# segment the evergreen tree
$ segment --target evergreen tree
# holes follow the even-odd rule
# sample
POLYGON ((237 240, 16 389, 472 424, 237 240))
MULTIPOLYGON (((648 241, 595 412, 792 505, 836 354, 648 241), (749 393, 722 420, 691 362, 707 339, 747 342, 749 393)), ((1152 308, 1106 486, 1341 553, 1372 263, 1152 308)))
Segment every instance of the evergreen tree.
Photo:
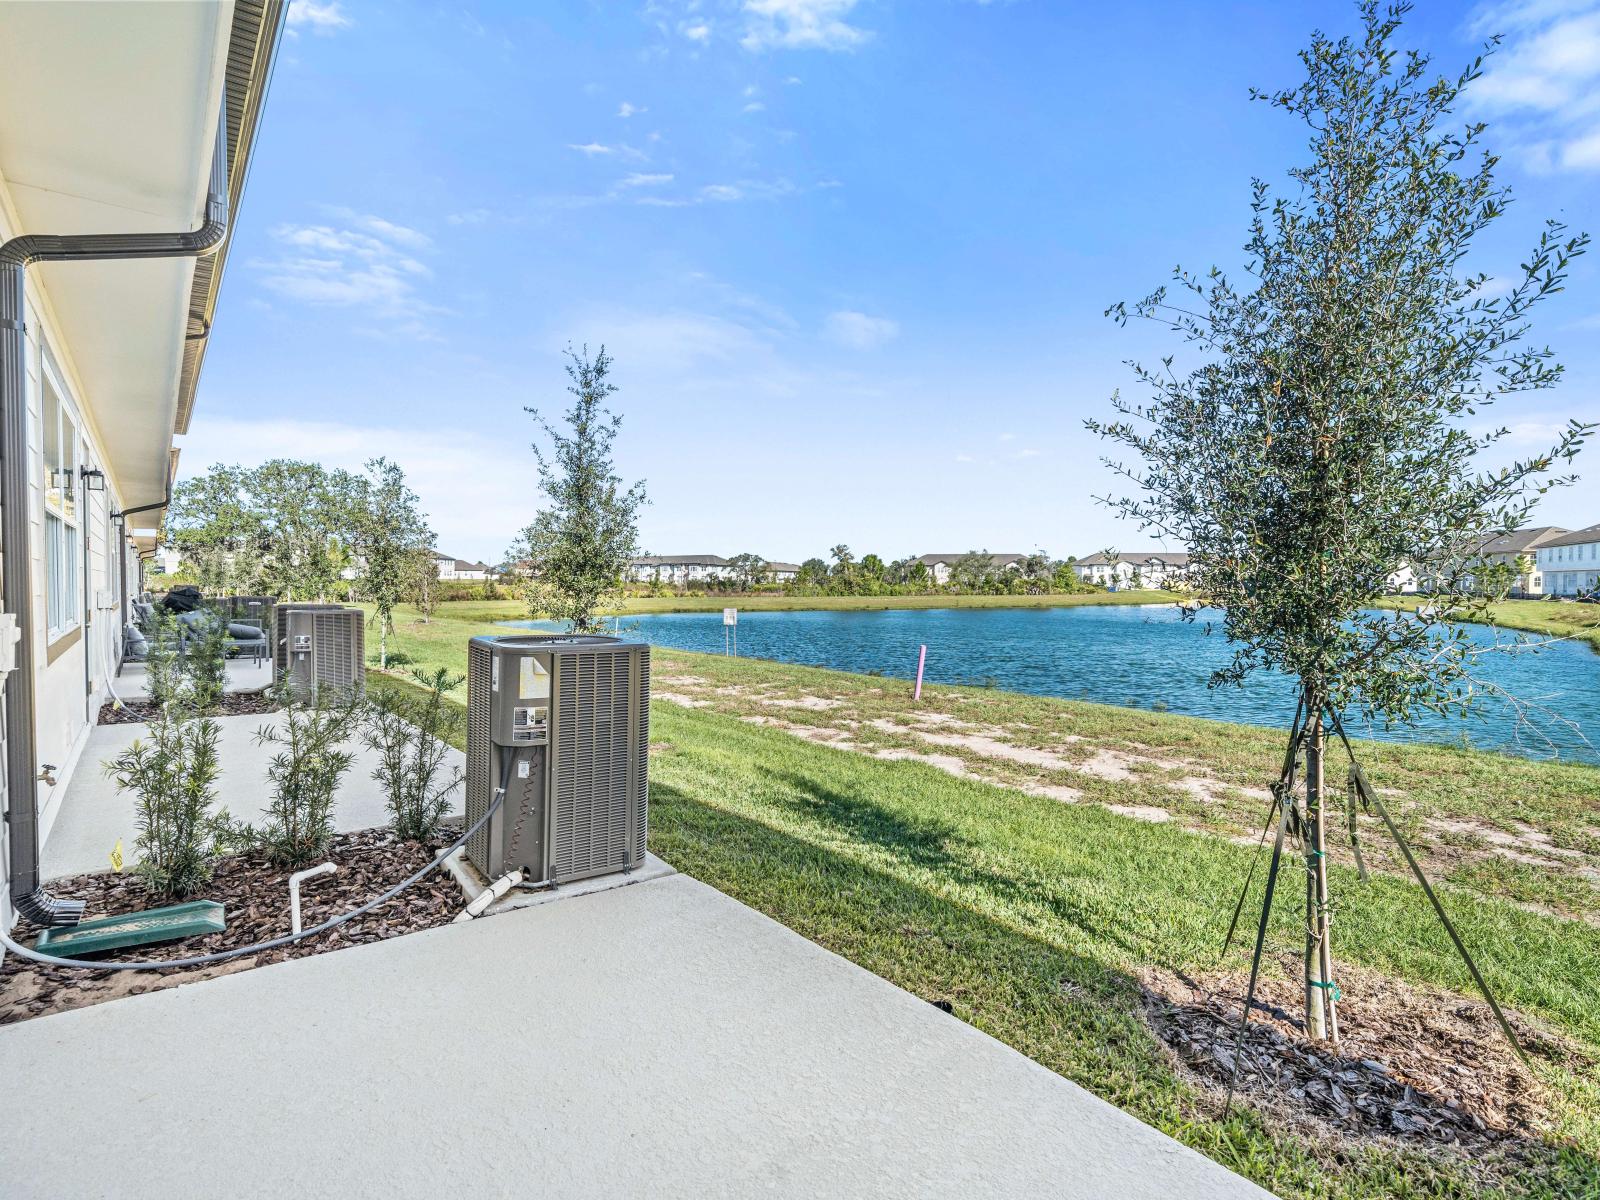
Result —
MULTIPOLYGON (((1345 713, 1401 723, 1421 711, 1461 711, 1472 698, 1470 634, 1441 616, 1482 614, 1486 603, 1463 583, 1478 548, 1494 534, 1521 527, 1540 493, 1571 478, 1550 474, 1558 460, 1569 460, 1591 428, 1574 422, 1549 451, 1484 472, 1477 457, 1505 435, 1470 433, 1467 421, 1497 397, 1552 387, 1562 374, 1548 350, 1523 346, 1531 309, 1560 289, 1587 240, 1549 222, 1509 291, 1500 296, 1465 260, 1476 236, 1503 214, 1509 192, 1494 180, 1496 158, 1481 148, 1483 124, 1453 125, 1450 117, 1463 90, 1482 73, 1482 57, 1454 77, 1431 76, 1427 57, 1392 45, 1406 5, 1383 9, 1371 0, 1361 4, 1362 36, 1335 40, 1318 34, 1302 54, 1305 82, 1258 98, 1307 125, 1310 153, 1284 196, 1255 181, 1244 287, 1216 268, 1201 278, 1177 271, 1178 300, 1159 289, 1131 310, 1176 332, 1199 363, 1191 370, 1133 367, 1150 400, 1142 406, 1115 400, 1121 419, 1088 427, 1134 452, 1137 466, 1112 463, 1142 494, 1108 501, 1127 518, 1190 549, 1190 581, 1197 593, 1224 608, 1223 627, 1237 650, 1211 683, 1231 686, 1264 667, 1296 679, 1302 711, 1273 810, 1301 834, 1307 869, 1305 1026, 1312 1037, 1337 1036, 1329 924, 1324 766, 1330 722, 1345 713), (1421 617, 1373 609, 1401 564, 1437 565, 1439 597, 1421 617), (1305 809, 1286 787, 1304 753, 1305 809)), ((1107 311, 1124 322, 1130 310, 1120 304, 1107 311)))
POLYGON ((613 467, 612 447, 622 419, 604 404, 617 389, 608 379, 612 361, 602 346, 594 358, 569 349, 567 370, 573 403, 565 415, 566 430, 559 429, 533 408, 527 409, 551 443, 549 450, 534 444, 541 485, 549 504, 524 531, 510 558, 527 558, 532 566, 522 584, 530 613, 564 621, 574 633, 596 630, 599 610, 620 596, 620 582, 638 547, 637 512, 647 501, 643 481, 625 487, 613 467))

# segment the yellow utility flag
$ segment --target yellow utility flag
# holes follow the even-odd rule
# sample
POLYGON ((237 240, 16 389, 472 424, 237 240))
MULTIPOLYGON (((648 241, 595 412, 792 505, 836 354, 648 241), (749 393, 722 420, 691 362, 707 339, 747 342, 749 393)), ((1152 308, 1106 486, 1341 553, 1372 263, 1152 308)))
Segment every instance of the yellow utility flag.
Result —
POLYGON ((122 839, 118 839, 109 856, 110 861, 114 871, 120 873, 123 869, 124 864, 123 847, 122 839))

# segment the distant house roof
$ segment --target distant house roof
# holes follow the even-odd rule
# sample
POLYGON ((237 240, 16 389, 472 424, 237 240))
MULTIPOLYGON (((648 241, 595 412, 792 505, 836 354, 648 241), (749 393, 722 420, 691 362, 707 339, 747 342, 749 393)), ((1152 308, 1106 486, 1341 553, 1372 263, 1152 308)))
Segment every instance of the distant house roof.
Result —
POLYGON ((1548 544, 1569 532, 1561 527, 1544 526, 1521 529, 1498 535, 1487 540, 1479 547, 1477 553, 1484 555, 1505 554, 1520 554, 1544 544, 1548 544))
POLYGON ((1540 548, 1600 542, 1600 523, 1574 531, 1566 532, 1561 535, 1540 543, 1540 548))
POLYGON ((632 559, 630 565, 636 567, 672 566, 709 566, 724 567, 729 565, 728 559, 714 555, 680 555, 678 556, 643 556, 632 559))
MULTIPOLYGON (((919 556, 915 561, 927 566, 933 566, 939 564, 952 564, 975 553, 983 552, 970 552, 954 553, 956 554, 927 554, 919 556)), ((989 556, 992 566, 1001 567, 1020 560, 1025 556, 1018 554, 993 554, 989 556)))
MULTIPOLYGON (((455 572, 474 572, 497 573, 496 569, 483 562, 471 562, 457 558, 451 560, 455 572)), ((439 561, 444 561, 450 556, 439 556, 439 561)))
POLYGON ((798 573, 801 569, 800 564, 781 562, 768 562, 765 564, 767 571, 778 573, 798 573))
POLYGON ((1096 552, 1076 560, 1075 566, 1111 565, 1118 562, 1126 562, 1136 564, 1160 563, 1170 567, 1188 566, 1189 556, 1186 552, 1151 551, 1147 552, 1117 553, 1114 557, 1108 557, 1104 552, 1096 552))

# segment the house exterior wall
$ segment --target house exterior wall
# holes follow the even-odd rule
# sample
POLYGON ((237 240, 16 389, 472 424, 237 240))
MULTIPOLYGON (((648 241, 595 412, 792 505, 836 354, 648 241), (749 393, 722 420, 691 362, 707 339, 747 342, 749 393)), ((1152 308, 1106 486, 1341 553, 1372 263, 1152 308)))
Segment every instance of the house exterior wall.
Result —
MULTIPOLYGON (((110 513, 124 505, 113 478, 106 477, 104 491, 88 492, 80 476, 75 482, 78 531, 73 551, 78 567, 78 583, 71 600, 76 625, 54 636, 47 629, 49 582, 46 544, 44 419, 46 386, 54 389, 75 421, 73 462, 76 470, 102 468, 106 458, 90 398, 85 396, 67 346, 36 273, 30 273, 27 289, 25 358, 29 477, 29 545, 34 623, 22 636, 32 638, 37 757, 42 772, 49 763, 54 782, 40 781, 35 799, 41 845, 47 840, 73 772, 96 767, 79 761, 116 667, 121 635, 120 552, 130 555, 129 586, 137 587, 137 562, 128 543, 116 536, 110 513)), ((15 234, 5 182, 0 179, 0 242, 15 234)), ((0 920, 8 927, 14 918, 7 888, 0 886, 0 920)), ((0 884, 9 883, 9 846, 0 846, 0 884)))
POLYGON ((1559 596, 1574 596, 1591 592, 1600 586, 1600 536, 1594 540, 1557 546, 1539 547, 1536 551, 1538 572, 1542 575, 1545 594, 1559 596))

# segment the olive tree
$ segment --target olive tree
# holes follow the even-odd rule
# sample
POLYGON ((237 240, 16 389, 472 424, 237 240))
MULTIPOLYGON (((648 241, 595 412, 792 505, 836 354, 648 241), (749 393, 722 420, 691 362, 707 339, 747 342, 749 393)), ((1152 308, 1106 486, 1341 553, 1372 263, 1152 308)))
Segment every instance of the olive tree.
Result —
POLYGON ((1189 363, 1131 364, 1147 401, 1114 400, 1119 418, 1087 426, 1131 452, 1128 462, 1106 460, 1136 485, 1132 496, 1104 498, 1140 526, 1188 546, 1193 589, 1218 606, 1235 654, 1210 682, 1230 686, 1265 668, 1294 678, 1301 707, 1273 810, 1303 844, 1306 866, 1305 1025, 1311 1037, 1337 1037, 1329 921, 1324 768, 1330 723, 1344 713, 1401 723, 1424 711, 1459 712, 1474 698, 1470 637, 1442 615, 1481 613, 1487 600, 1469 587, 1477 549, 1494 535, 1520 527, 1541 493, 1571 478, 1555 473, 1591 430, 1574 421, 1547 451, 1518 461, 1492 451, 1506 431, 1473 432, 1483 408, 1499 397, 1551 388, 1562 374, 1550 351, 1527 344, 1530 312, 1564 285, 1569 264, 1588 240, 1547 222, 1515 278, 1497 282, 1468 264, 1474 239, 1504 214, 1509 191, 1495 179, 1496 158, 1482 148, 1483 124, 1452 121, 1457 101, 1482 70, 1482 56, 1454 77, 1434 75, 1427 58, 1393 45, 1406 5, 1384 9, 1366 0, 1359 37, 1316 36, 1302 54, 1304 82, 1254 97, 1305 124, 1310 152, 1281 195, 1255 180, 1243 282, 1214 268, 1202 276, 1176 271, 1173 286, 1107 312, 1121 322, 1131 313, 1171 329, 1189 363), (1422 616, 1374 611, 1392 572, 1406 565, 1431 573, 1441 594, 1422 616), (1304 754, 1304 810, 1299 809, 1291 767, 1304 754))
POLYGON ((647 501, 643 480, 626 487, 613 468, 612 449, 622 418, 606 407, 606 400, 618 389, 608 380, 612 361, 602 345, 594 357, 568 349, 571 407, 565 414, 566 429, 560 429, 533 408, 526 409, 550 441, 550 449, 534 444, 541 487, 549 503, 527 527, 509 557, 530 561, 522 586, 531 613, 565 621, 574 633, 597 629, 599 610, 620 594, 620 581, 638 546, 637 512, 647 501))

